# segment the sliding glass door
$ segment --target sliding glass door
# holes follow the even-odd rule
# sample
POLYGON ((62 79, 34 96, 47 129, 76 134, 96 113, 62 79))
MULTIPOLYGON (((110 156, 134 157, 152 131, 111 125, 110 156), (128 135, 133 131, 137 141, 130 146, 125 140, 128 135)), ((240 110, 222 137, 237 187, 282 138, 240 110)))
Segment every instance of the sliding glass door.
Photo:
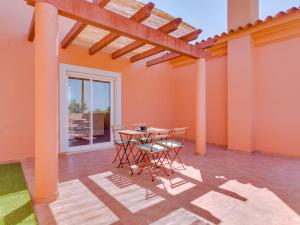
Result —
POLYGON ((113 149, 113 138, 110 127, 115 124, 121 124, 121 74, 114 72, 66 64, 61 64, 60 67, 60 152, 71 152, 95 150, 108 149, 113 149))
POLYGON ((111 122, 110 120, 111 114, 110 110, 111 106, 110 102, 111 102, 110 92, 111 87, 110 83, 96 80, 93 80, 92 97, 93 101, 92 108, 93 115, 92 113, 93 122, 92 133, 92 137, 93 143, 97 143, 110 142, 111 140, 111 131, 110 133, 111 122))
POLYGON ((111 133, 110 129, 111 123, 111 82, 107 81, 104 81, 92 78, 89 79, 69 76, 68 79, 68 147, 72 148, 73 147, 93 145, 95 144, 111 142, 111 133))
POLYGON ((92 143, 91 136, 91 81, 87 79, 76 78, 68 77, 68 89, 69 93, 68 100, 68 143, 69 147, 73 147, 77 146, 88 145, 92 143))

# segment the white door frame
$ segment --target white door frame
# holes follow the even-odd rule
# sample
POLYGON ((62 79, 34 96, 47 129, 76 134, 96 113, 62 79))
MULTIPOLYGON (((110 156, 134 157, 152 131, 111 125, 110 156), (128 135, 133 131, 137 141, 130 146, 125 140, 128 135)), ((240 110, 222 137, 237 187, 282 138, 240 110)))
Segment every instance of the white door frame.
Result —
POLYGON ((68 64, 60 64, 60 152, 65 152, 92 151, 97 150, 108 149, 113 147, 113 137, 111 133, 111 142, 101 143, 91 145, 87 145, 72 147, 68 147, 68 76, 84 78, 101 80, 110 82, 111 86, 111 125, 116 124, 121 124, 121 74, 119 73, 108 71, 84 67, 68 64))

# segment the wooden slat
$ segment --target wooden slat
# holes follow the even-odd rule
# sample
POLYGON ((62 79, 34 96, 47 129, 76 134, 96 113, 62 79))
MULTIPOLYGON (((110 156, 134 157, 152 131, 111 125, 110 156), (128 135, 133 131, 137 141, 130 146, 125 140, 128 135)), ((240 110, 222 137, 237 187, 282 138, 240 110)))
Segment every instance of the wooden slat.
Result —
MULTIPOLYGON (((91 47, 89 49, 89 54, 92 55, 94 54, 121 36, 122 35, 117 34, 112 32, 113 33, 110 33, 106 36, 100 40, 91 47)), ((147 4, 142 8, 135 13, 131 18, 133 20, 140 23, 146 19, 151 15, 151 11, 152 11, 154 7, 154 3, 151 2, 147 4)))
POLYGON ((35 34, 35 11, 32 16, 32 18, 29 31, 28 36, 28 40, 32 42, 33 40, 34 42, 35 34))
POLYGON ((66 49, 71 43, 82 31, 83 30, 84 30, 87 25, 81 22, 76 22, 75 24, 68 33, 62 41, 61 43, 61 47, 64 49, 66 49))
POLYGON ((93 26, 113 32, 151 45, 162 47, 170 51, 179 53, 188 57, 195 58, 201 57, 201 49, 195 45, 189 44, 181 40, 154 29, 113 12, 104 8, 101 8, 84 0, 74 0, 70 1, 62 0, 24 0, 30 5, 34 6, 36 2, 41 1, 54 5, 58 9, 59 15, 93 26))
POLYGON ((130 19, 134 20, 135 21, 140 23, 145 20, 150 16, 153 9, 155 5, 154 3, 150 2, 147 4, 139 10, 134 14, 133 15, 130 19))
POLYGON ((112 0, 94 0, 94 4, 98 5, 100 7, 104 7, 112 0))
MULTIPOLYGON (((136 55, 130 58, 131 62, 135 62, 146 58, 164 51, 166 49, 159 47, 155 47, 149 50, 136 55)), ((201 29, 198 29, 179 38, 180 39, 186 42, 190 42, 191 41, 196 40, 202 31, 201 29)))
POLYGON ((146 64, 148 67, 162 63, 170 60, 173 59, 177 58, 181 56, 181 54, 172 52, 167 54, 152 60, 146 62, 146 64))
MULTIPOLYGON (((175 59, 182 56, 181 54, 173 52, 167 54, 152 60, 151 60, 145 63, 148 67, 162 63, 170 60, 175 59)), ((213 44, 216 40, 214 39, 207 39, 209 40, 199 43, 197 43, 196 46, 200 48, 198 49, 201 49, 201 57, 205 58, 207 57, 209 53, 203 50, 205 49, 212 46, 213 44)))
MULTIPOLYGON (((130 44, 112 53, 112 58, 115 59, 120 57, 136 49, 145 45, 145 43, 141 41, 135 41, 130 44)), ((158 30, 166 34, 170 33, 176 30, 182 21, 182 19, 181 18, 177 18, 160 27, 158 30)))
MULTIPOLYGON (((76 22, 74 25, 62 41, 61 46, 63 49, 67 48, 78 35, 84 30, 87 25, 87 24, 80 22, 76 22)), ((94 0, 94 4, 99 6, 100 7, 104 7, 108 4, 110 0, 94 0)))
POLYGON ((157 29, 162 32, 167 34, 177 30, 178 28, 178 27, 182 21, 182 19, 180 18, 176 18, 166 24, 161 26, 161 27, 157 29))

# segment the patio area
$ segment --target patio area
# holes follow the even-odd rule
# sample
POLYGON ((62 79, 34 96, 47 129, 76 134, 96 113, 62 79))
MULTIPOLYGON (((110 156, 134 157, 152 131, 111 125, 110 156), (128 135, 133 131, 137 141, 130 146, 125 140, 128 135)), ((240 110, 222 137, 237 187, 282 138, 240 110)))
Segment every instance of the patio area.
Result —
POLYGON ((224 225, 300 225, 300 91, 299 61, 300 55, 300 3, 281 1, 281 5, 261 0, 222 0, 223 4, 210 1, 172 1, 168 7, 162 7, 168 1, 123 0, 11 0, 2 2, 0 9, 1 26, 0 55, 1 78, 0 87, 2 107, 0 111, 0 225, 36 225, 37 219, 39 225, 105 225, 109 224, 136 225, 194 225, 199 224, 224 225), (216 21, 223 28, 218 30, 216 21))
MULTIPOLYGON (((161 170, 156 172, 156 180, 152 182, 148 173, 137 174, 136 167, 133 167, 135 173, 131 177, 128 166, 118 169, 115 164, 111 163, 115 153, 114 149, 69 155, 61 155, 59 159, 59 196, 57 200, 49 204, 34 204, 35 210, 40 224, 153 224, 215 224, 242 225, 252 224, 296 225, 300 224, 300 186, 300 165, 299 160, 265 155, 258 153, 248 154, 226 150, 220 146, 208 145, 206 156, 195 156, 194 151, 195 145, 188 141, 181 155, 186 168, 182 168, 181 164, 174 162, 176 169, 175 174, 166 177, 161 170)), ((34 179, 34 160, 26 160, 22 164, 29 187, 32 192, 34 179)))

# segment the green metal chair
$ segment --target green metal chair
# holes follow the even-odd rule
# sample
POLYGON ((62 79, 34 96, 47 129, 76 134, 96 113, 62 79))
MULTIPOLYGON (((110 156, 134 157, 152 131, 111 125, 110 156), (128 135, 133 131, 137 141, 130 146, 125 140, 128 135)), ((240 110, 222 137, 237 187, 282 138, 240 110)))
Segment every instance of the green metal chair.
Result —
POLYGON ((174 155, 172 159, 171 160, 172 165, 173 163, 173 162, 176 158, 180 162, 184 169, 184 165, 179 155, 184 146, 185 141, 187 133, 188 128, 186 127, 182 127, 184 128, 174 128, 172 134, 173 132, 172 138, 168 139, 170 140, 165 140, 159 141, 156 143, 168 149, 168 154, 171 159, 170 152, 173 151, 174 153, 174 155))
POLYGON ((174 172, 171 164, 169 161, 168 150, 169 149, 157 143, 157 141, 168 141, 169 138, 172 137, 172 130, 168 129, 161 129, 161 130, 153 132, 151 135, 151 143, 141 144, 137 146, 138 150, 141 152, 142 158, 142 165, 138 174, 141 174, 146 167, 147 167, 152 179, 152 181, 154 181, 154 177, 152 171, 153 170, 159 168, 160 166, 168 177, 169 175, 164 166, 164 162, 166 161, 172 172, 173 174, 174 172))
POLYGON ((114 142, 116 149, 116 154, 112 163, 115 163, 116 161, 121 159, 120 153, 121 155, 121 150, 128 144, 130 149, 129 150, 128 155, 130 155, 134 158, 132 159, 135 160, 135 155, 133 152, 134 148, 137 143, 139 143, 138 140, 134 139, 129 141, 131 143, 128 143, 128 140, 127 140, 123 138, 122 140, 122 138, 118 132, 118 131, 127 129, 126 128, 126 127, 122 125, 114 125, 110 128, 112 128, 113 138, 114 138, 114 142))

